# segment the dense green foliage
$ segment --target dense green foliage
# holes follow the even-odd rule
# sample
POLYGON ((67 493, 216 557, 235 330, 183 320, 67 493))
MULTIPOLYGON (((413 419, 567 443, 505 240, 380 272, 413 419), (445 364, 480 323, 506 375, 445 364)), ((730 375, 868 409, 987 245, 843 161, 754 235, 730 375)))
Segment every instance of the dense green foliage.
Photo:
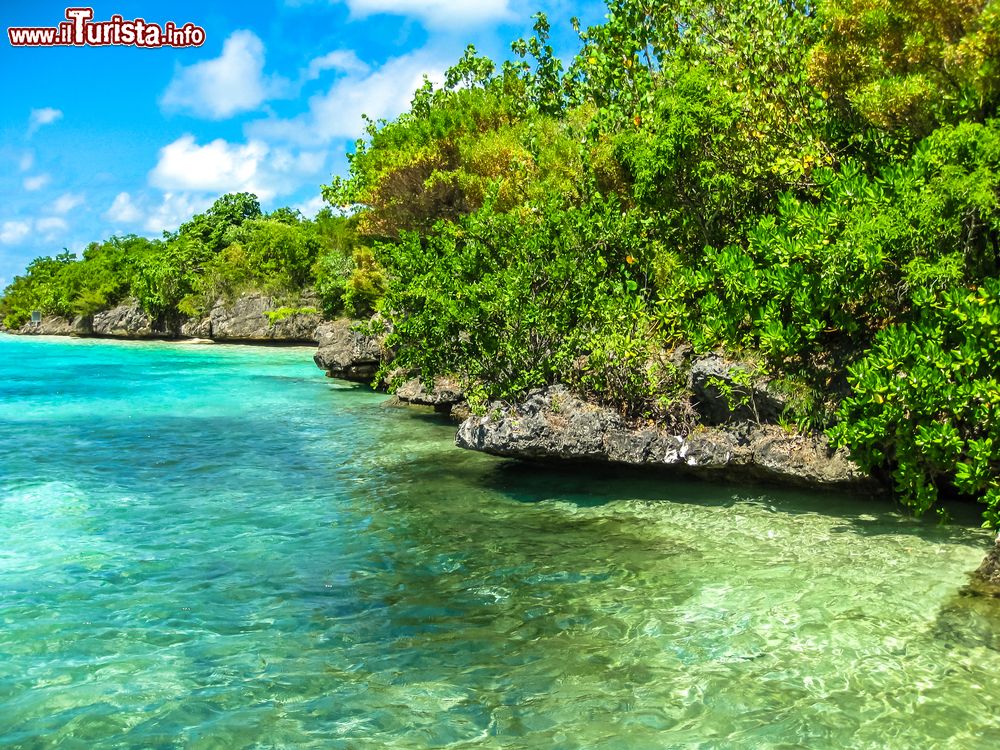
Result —
POLYGON ((28 321, 33 311, 68 317, 88 316, 133 297, 156 320, 174 322, 203 314, 218 300, 229 301, 248 291, 263 291, 279 299, 298 297, 303 291, 314 290, 327 314, 369 312, 374 304, 370 269, 356 262, 357 240, 352 219, 336 216, 327 208, 313 221, 304 220, 298 212, 284 207, 263 215, 255 195, 233 194, 221 197, 207 212, 197 215, 158 241, 129 235, 90 245, 79 260, 66 252, 53 258, 38 258, 5 291, 0 304, 0 322, 13 329, 28 321))
POLYGON ((629 265, 643 234, 635 213, 622 213, 618 200, 594 198, 590 204, 565 207, 558 199, 536 212, 495 212, 489 204, 459 223, 442 225, 439 232, 427 238, 409 231, 397 245, 381 247, 383 262, 393 268, 387 292, 395 327, 389 343, 401 345, 400 361, 425 373, 460 372, 472 386, 484 388, 484 396, 516 396, 529 388, 557 381, 576 383, 630 412, 649 410, 666 393, 667 367, 654 360, 647 331, 655 326, 638 292, 641 277, 629 265), (436 347, 407 346, 412 341, 436 341, 436 347))
POLYGON ((855 448, 855 453, 867 468, 889 467, 900 490, 921 513, 934 505, 939 481, 951 482, 961 493, 984 494, 989 522, 1000 526, 1000 281, 990 278, 976 292, 959 288, 927 300, 913 321, 881 331, 872 349, 849 370, 854 393, 841 406, 842 421, 832 430, 836 439, 855 448))
POLYGON ((894 474, 902 498, 920 512, 932 506, 940 488, 997 501, 996 411, 984 410, 996 378, 995 325, 958 325, 972 304, 992 309, 1000 262, 1000 13, 994 0, 823 0, 818 3, 609 0, 607 23, 580 31, 580 52, 565 67, 549 46, 547 20, 536 16, 535 37, 513 43, 514 60, 498 67, 469 48, 438 90, 425 83, 408 112, 389 122, 371 122, 351 161, 350 175, 323 189, 328 201, 355 209, 360 240, 373 243, 386 280, 380 309, 399 366, 429 377, 457 373, 478 400, 516 397, 531 387, 567 381, 634 417, 671 418, 675 373, 666 354, 679 345, 744 352, 805 395, 787 421, 828 429, 869 468, 894 474), (915 379, 888 378, 889 351, 915 379), (882 389, 895 388, 891 410, 882 389))

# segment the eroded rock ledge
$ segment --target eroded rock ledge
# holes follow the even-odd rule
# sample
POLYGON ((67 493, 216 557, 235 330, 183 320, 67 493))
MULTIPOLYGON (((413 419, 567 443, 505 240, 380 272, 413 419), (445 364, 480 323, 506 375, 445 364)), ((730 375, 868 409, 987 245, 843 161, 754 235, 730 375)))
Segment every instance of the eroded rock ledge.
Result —
POLYGON ((456 407, 465 405, 465 395, 459 382, 453 378, 440 377, 435 379, 429 388, 418 378, 413 378, 407 381, 397 389, 395 395, 401 402, 421 406, 429 406, 434 408, 437 413, 452 414, 456 407))
POLYGON ((21 335, 41 335, 125 338, 141 339, 159 337, 171 337, 171 333, 165 327, 160 325, 141 309, 137 302, 130 300, 107 310, 101 311, 91 316, 78 316, 71 320, 57 316, 47 316, 39 323, 26 323, 14 332, 21 335))
POLYGON ((22 327, 11 332, 20 335, 57 336, 86 335, 87 330, 84 326, 84 319, 79 317, 72 321, 66 318, 55 316, 46 316, 38 323, 26 323, 22 327))
POLYGON ((559 385, 533 391, 524 402, 516 406, 493 404, 484 416, 472 416, 461 425, 456 440, 457 446, 505 457, 540 460, 571 460, 606 462, 636 466, 670 468, 708 478, 769 480, 806 487, 847 488, 875 488, 874 482, 841 451, 831 451, 822 438, 790 434, 779 426, 742 423, 718 427, 699 427, 682 436, 654 426, 631 426, 615 411, 585 401, 559 385))
POLYGON ((357 321, 345 318, 320 325, 316 332, 318 343, 318 348, 314 358, 316 365, 327 372, 328 377, 366 384, 370 384, 379 368, 383 359, 382 347, 378 339, 356 330, 357 321))
POLYGON ((165 335, 165 327, 157 326, 155 321, 135 302, 127 302, 108 310, 96 313, 89 322, 89 335, 120 338, 138 338, 142 339, 165 335))
MULTIPOLYGON (((396 390, 394 403, 429 406, 440 412, 466 418, 458 430, 457 446, 504 457, 533 460, 604 462, 643 467, 669 468, 689 474, 722 479, 754 479, 808 487, 844 488, 877 490, 879 485, 848 458, 846 451, 832 451, 823 437, 791 433, 765 420, 774 419, 784 408, 782 397, 764 380, 750 384, 745 412, 730 410, 717 386, 732 381, 735 364, 716 354, 695 359, 688 378, 693 406, 703 424, 682 435, 656 425, 638 426, 629 423, 616 411, 588 402, 560 384, 531 392, 521 405, 493 404, 484 416, 469 415, 460 384, 455 379, 436 378, 431 388, 415 377, 408 380, 396 390)), ((358 331, 354 322, 343 320, 323 325, 315 363, 331 377, 370 384, 382 363, 392 359, 378 339, 358 331)))
POLYGON ((182 335, 232 342, 316 342, 318 338, 317 329, 323 321, 318 311, 319 301, 307 296, 298 300, 295 307, 282 306, 275 298, 264 294, 247 294, 229 303, 219 301, 203 319, 186 323, 181 330, 182 335))

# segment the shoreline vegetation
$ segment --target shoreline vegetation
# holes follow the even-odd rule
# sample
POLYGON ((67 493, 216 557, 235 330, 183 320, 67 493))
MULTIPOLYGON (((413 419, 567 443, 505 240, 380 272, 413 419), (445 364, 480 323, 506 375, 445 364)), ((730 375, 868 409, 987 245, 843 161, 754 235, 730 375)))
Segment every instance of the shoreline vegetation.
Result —
POLYGON ((548 19, 536 14, 533 36, 512 43, 512 58, 497 65, 470 46, 437 88, 425 80, 407 111, 390 121, 369 121, 345 175, 322 188, 330 207, 311 220, 286 207, 265 214, 252 194, 230 194, 159 240, 120 236, 88 246, 80 260, 67 253, 34 260, 0 298, 0 321, 7 330, 24 333, 34 310, 44 314, 47 330, 76 334, 318 341, 317 363, 331 375, 380 385, 407 400, 468 417, 458 443, 503 455, 670 464, 763 474, 780 442, 784 477, 838 464, 838 478, 874 478, 916 514, 947 515, 939 499, 964 498, 983 504, 984 526, 1000 526, 1000 1, 901 2, 750 0, 739 5, 690 0, 654 5, 636 0, 609 0, 606 23, 579 31, 579 50, 566 65, 550 46, 548 19))

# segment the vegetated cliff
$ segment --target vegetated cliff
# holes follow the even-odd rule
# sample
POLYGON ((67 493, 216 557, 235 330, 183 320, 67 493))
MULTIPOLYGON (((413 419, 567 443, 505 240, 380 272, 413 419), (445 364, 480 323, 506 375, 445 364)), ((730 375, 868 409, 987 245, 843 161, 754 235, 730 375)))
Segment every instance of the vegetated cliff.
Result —
POLYGON ((144 311, 135 300, 128 300, 112 308, 86 317, 80 316, 72 320, 55 316, 46 317, 39 323, 27 323, 12 333, 26 335, 67 335, 130 339, 174 338, 197 338, 225 342, 262 343, 276 342, 291 343, 313 343, 318 341, 317 327, 323 322, 313 299, 304 296, 294 307, 282 304, 273 297, 260 293, 248 293, 232 301, 220 300, 202 317, 184 320, 156 319, 144 311))

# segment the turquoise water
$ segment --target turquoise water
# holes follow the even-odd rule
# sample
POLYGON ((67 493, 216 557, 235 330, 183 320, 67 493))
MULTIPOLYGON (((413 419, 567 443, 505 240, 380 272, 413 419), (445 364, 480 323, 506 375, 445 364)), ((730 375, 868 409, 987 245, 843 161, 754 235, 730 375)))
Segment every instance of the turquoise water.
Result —
POLYGON ((993 603, 963 599, 956 592, 982 557, 989 536, 971 527, 919 523, 865 499, 581 473, 542 473, 453 448, 454 428, 419 413, 382 407, 383 397, 329 381, 312 365, 309 350, 0 338, 0 748, 994 748, 1000 746, 1000 616, 993 603))

